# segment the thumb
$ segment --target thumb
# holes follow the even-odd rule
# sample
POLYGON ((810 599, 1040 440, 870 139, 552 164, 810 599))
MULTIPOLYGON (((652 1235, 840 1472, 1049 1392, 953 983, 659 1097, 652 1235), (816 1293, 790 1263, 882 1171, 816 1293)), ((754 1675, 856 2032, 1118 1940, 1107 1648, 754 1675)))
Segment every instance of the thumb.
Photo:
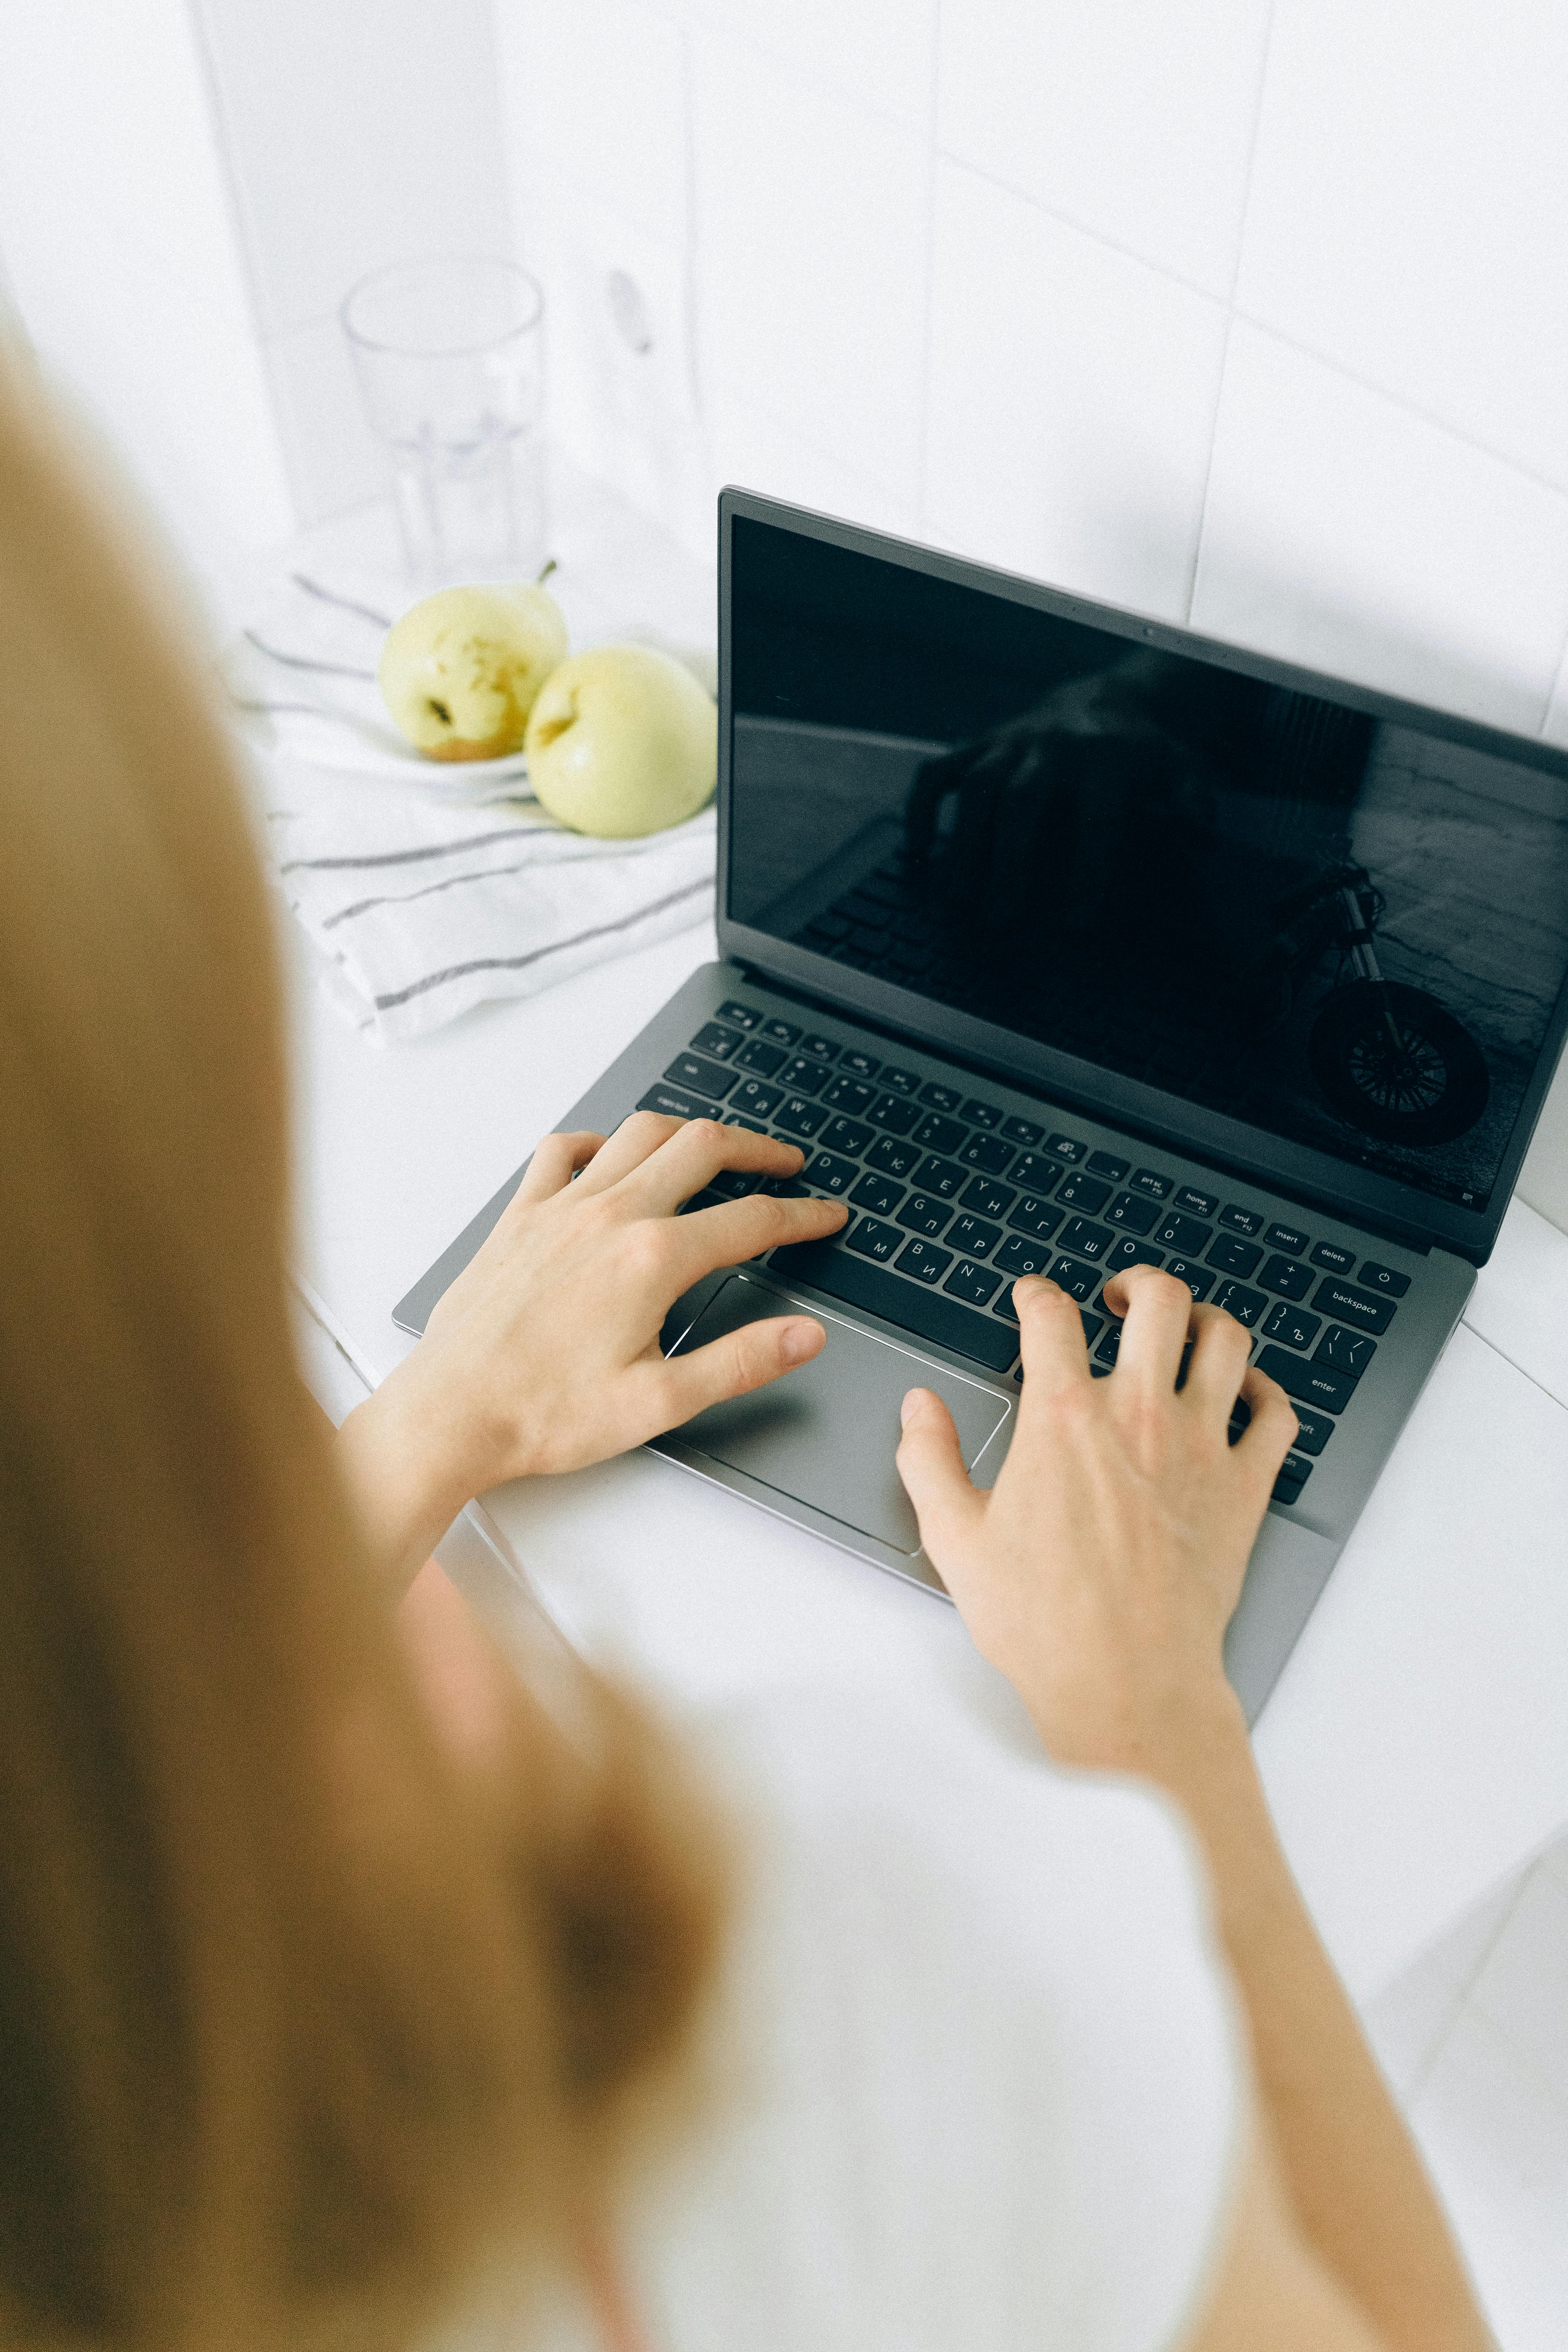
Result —
POLYGON ((983 1499, 968 1477, 952 1417, 944 1403, 930 1390, 913 1389, 903 1401, 903 1433, 896 1458, 900 1475, 915 1509, 924 1547, 933 1554, 946 1542, 957 1539, 984 1510, 983 1499))
POLYGON ((658 1368, 660 1407, 665 1428, 678 1425, 710 1405, 754 1391, 818 1354, 826 1341, 823 1327, 807 1318, 773 1318, 747 1324, 687 1354, 666 1358, 658 1368))

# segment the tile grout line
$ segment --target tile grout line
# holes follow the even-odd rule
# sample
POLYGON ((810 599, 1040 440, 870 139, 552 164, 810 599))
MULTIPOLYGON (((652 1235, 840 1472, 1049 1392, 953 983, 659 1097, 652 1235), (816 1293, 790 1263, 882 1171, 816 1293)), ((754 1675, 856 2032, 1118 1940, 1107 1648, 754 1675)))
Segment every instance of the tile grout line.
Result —
POLYGON ((934 299, 937 183, 940 165, 939 130, 942 0, 933 0, 931 17, 931 54, 928 116, 927 188, 925 214, 925 261, 922 297, 921 405, 916 462, 916 515, 919 535, 929 540, 931 359, 934 327, 934 299))
POLYGON ((1471 1324, 1462 1313, 1457 1328, 1462 1328, 1489 1349, 1562 1410, 1568 1412, 1568 1401, 1559 1395, 1542 1380, 1513 1358, 1493 1339, 1471 1324))
POLYGON ((1270 0, 1262 48, 1251 134, 1248 144, 1236 247, 1226 302, 1226 321, 1214 407, 1186 608, 1186 625, 1193 625, 1202 572, 1217 439, 1237 314, 1236 299, 1240 278, 1277 16, 1277 0, 1270 0))

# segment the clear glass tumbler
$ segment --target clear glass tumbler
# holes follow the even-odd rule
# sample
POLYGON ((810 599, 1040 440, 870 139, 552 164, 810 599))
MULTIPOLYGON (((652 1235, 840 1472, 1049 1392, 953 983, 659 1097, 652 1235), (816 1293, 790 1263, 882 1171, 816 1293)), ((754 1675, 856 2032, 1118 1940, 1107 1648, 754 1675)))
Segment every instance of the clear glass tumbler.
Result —
POLYGON ((370 421, 389 449, 395 500, 410 572, 430 585, 500 574, 531 577, 546 559, 546 515, 542 424, 543 403, 543 295, 535 278, 509 262, 474 257, 426 259, 382 268, 358 282, 340 310, 370 421))

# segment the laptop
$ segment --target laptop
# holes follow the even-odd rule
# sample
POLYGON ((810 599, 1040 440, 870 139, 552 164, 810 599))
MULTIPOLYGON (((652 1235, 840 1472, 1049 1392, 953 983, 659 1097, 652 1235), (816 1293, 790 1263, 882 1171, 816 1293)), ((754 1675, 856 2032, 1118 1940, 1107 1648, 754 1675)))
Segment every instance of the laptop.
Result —
MULTIPOLYGON (((718 961, 698 970, 561 1122, 607 1132, 637 1108, 731 1120, 799 1144, 807 1159, 790 1189, 844 1201, 844 1232, 716 1273, 679 1303, 662 1335, 667 1353, 794 1307, 810 1310, 829 1336, 814 1362, 654 1442, 668 1460, 940 1594, 892 1462, 903 1391, 927 1384, 950 1403, 973 1477, 993 1482, 1014 1431, 1022 1377, 1012 1283, 1047 1273, 1079 1302, 1094 1371, 1110 1372, 1121 1336, 1101 1286, 1121 1266, 1162 1265, 1253 1332, 1255 1359, 1296 1403, 1300 1434, 1275 1487, 1226 1644, 1228 1674, 1257 1717, 1488 1258, 1568 1025, 1568 757, 1561 751, 761 496, 728 488, 720 499, 718 961)), ((393 1311, 415 1333, 516 1191, 520 1168, 393 1311)), ((725 1173, 692 1210, 759 1181, 725 1173)))

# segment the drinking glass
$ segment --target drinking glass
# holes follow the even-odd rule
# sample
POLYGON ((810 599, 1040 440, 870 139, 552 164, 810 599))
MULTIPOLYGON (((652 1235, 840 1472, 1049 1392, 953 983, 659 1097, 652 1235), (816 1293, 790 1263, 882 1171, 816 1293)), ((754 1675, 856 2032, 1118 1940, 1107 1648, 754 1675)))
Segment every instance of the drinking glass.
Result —
POLYGON ((428 258, 378 269, 359 282, 343 299, 341 315, 367 414, 389 452, 395 502, 409 569, 416 579, 431 585, 498 574, 531 576, 545 561, 546 516, 542 425, 543 397, 543 293, 532 276, 508 262, 477 257, 428 258))

